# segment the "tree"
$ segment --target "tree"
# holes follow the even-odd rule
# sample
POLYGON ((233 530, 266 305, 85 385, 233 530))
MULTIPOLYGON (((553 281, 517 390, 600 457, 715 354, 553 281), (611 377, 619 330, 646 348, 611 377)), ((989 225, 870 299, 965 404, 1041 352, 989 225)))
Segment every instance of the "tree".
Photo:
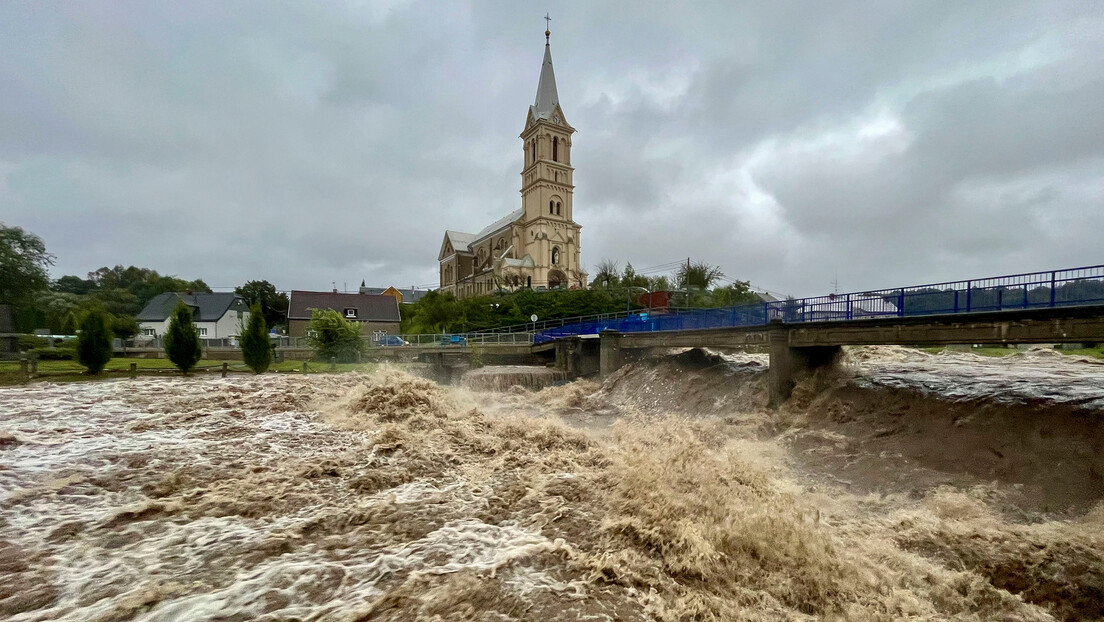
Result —
POLYGON ((760 302, 759 297, 751 291, 749 282, 739 281, 735 281, 730 285, 723 287, 718 287, 712 291, 712 306, 719 307, 723 307, 736 306, 760 302))
POLYGON ((235 288, 235 293, 241 296, 250 307, 260 304, 266 325, 270 327, 286 324, 286 315, 288 310, 289 302, 287 295, 277 291, 273 285, 267 281, 249 281, 239 287, 235 288))
POLYGON ((632 264, 627 262, 623 273, 620 280, 620 285, 627 288, 630 287, 645 288, 649 289, 649 279, 645 276, 636 274, 632 264))
POLYGON ((700 261, 695 263, 690 263, 680 267, 676 275, 676 279, 680 289, 696 288, 702 290, 709 289, 715 281, 725 276, 719 267, 707 264, 704 262, 700 261))
POLYGON ((265 373, 272 361, 272 350, 264 315, 259 304, 251 305, 248 321, 241 334, 241 348, 244 362, 257 374, 265 373))
POLYGON ((0 304, 10 304, 17 317, 22 312, 33 309, 35 294, 48 288, 48 268, 54 263, 54 257, 46 252, 45 245, 41 238, 18 227, 9 227, 0 222, 0 304))
POLYGON ((361 336, 359 324, 344 319, 337 311, 331 309, 323 310, 314 309, 309 324, 308 340, 315 352, 316 358, 323 361, 357 362, 364 349, 364 341, 361 336))
POLYGON ((606 288, 615 287, 619 284, 620 280, 617 263, 609 259, 603 259, 597 265, 594 277, 591 283, 592 287, 602 286, 606 288))
POLYGON ((140 330, 139 325, 135 317, 128 315, 119 315, 112 318, 111 325, 111 329, 115 336, 125 341, 132 338, 137 335, 140 330))
POLYGON ((179 303, 174 311, 164 337, 164 348, 171 362, 175 365, 186 375, 200 360, 202 353, 198 333, 194 324, 191 310, 182 303, 179 303))
POLYGON ((80 331, 77 342, 77 359, 93 375, 99 374, 107 363, 112 357, 113 352, 112 341, 112 335, 104 312, 97 309, 86 313, 80 324, 80 331))

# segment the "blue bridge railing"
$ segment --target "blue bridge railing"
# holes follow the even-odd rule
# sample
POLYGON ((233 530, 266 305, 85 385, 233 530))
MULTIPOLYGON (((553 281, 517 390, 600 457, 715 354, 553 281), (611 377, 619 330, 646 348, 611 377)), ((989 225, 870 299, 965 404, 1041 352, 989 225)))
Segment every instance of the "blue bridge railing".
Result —
POLYGON ((534 343, 544 343, 561 337, 596 334, 604 330, 617 330, 623 332, 642 332, 756 326, 765 325, 776 318, 788 323, 856 320, 889 317, 903 317, 1104 304, 1104 264, 1086 267, 895 288, 829 295, 716 309, 698 309, 666 313, 640 312, 621 317, 601 317, 541 330, 534 334, 534 343))

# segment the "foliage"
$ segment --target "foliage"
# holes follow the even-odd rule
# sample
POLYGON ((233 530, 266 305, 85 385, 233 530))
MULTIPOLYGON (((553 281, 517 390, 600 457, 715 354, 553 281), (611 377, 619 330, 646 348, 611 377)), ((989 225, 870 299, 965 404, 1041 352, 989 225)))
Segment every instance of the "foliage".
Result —
POLYGON ((250 313, 248 321, 241 333, 241 345, 243 360, 256 374, 265 373, 272 361, 272 348, 264 315, 260 304, 253 304, 250 309, 250 313))
POLYGON ((48 269, 53 263, 54 257, 46 252, 45 245, 41 238, 19 227, 9 227, 0 222, 0 303, 6 303, 11 305, 17 328, 25 328, 24 311, 33 308, 34 295, 38 292, 46 289, 48 285, 48 269))
POLYGON ((241 296, 249 306, 260 305, 265 322, 268 327, 286 324, 286 316, 289 304, 289 300, 287 295, 276 290, 275 286, 267 281, 249 281, 239 287, 235 288, 235 293, 241 296))
POLYGON ((132 338, 138 334, 140 330, 139 325, 135 317, 127 315, 112 316, 111 323, 111 329, 115 336, 121 339, 126 340, 132 338))
POLYGON ((332 359, 341 363, 349 363, 358 361, 366 345, 360 333, 360 327, 356 322, 348 321, 333 309, 322 310, 314 309, 308 327, 308 341, 315 352, 315 359, 327 362, 332 359))
POLYGON ((591 284, 591 287, 603 287, 607 288, 619 286, 620 281, 617 263, 609 259, 603 259, 597 264, 591 284))
POLYGON ((202 353, 198 334, 194 324, 191 309, 179 302, 170 319, 169 325, 164 336, 164 348, 170 360, 186 375, 199 361, 202 353))
POLYGON ((650 286, 650 281, 647 276, 637 275, 631 263, 627 263, 620 279, 620 286, 627 288, 631 287, 644 288, 654 291, 650 286))
POLYGON ((709 289, 717 280, 725 276, 719 267, 710 265, 702 261, 693 263, 689 263, 680 267, 676 274, 676 281, 679 289, 688 289, 693 288, 701 290, 709 289))
MULTIPOLYGON (((87 280, 71 275, 65 275, 54 281, 51 288, 55 296, 54 300, 78 301, 77 305, 86 308, 99 305, 114 315, 137 315, 153 297, 166 292, 211 292, 210 288, 200 279, 190 281, 160 274, 155 270, 130 266, 125 268, 118 265, 112 268, 103 267, 89 273, 87 280)), ((53 330, 57 325, 57 317, 50 318, 50 311, 45 312, 53 330)), ((39 299, 39 309, 50 309, 48 301, 39 299)))
POLYGON ((710 300, 706 306, 715 307, 726 307, 743 305, 756 303, 760 301, 759 297, 751 291, 749 282, 739 281, 735 281, 730 285, 713 289, 709 294, 710 300))
POLYGON ((108 325, 108 319, 103 311, 93 310, 84 315, 80 325, 80 331, 77 341, 77 360, 93 375, 99 374, 107 363, 112 357, 113 352, 111 331, 108 325))
POLYGON ((46 348, 50 346, 50 340, 46 338, 31 334, 20 334, 18 337, 18 347, 19 351, 24 352, 38 348, 46 348))
POLYGON ((409 334, 450 332, 455 333, 490 329, 498 327, 530 323, 530 316, 537 315, 540 320, 545 320, 624 311, 627 297, 624 290, 599 289, 536 291, 526 289, 503 295, 480 296, 457 300, 450 294, 429 293, 414 305, 404 305, 403 332, 409 334))
POLYGON ((76 340, 69 340, 57 347, 43 347, 31 349, 28 353, 33 355, 37 360, 71 360, 75 359, 77 354, 76 345, 76 340))

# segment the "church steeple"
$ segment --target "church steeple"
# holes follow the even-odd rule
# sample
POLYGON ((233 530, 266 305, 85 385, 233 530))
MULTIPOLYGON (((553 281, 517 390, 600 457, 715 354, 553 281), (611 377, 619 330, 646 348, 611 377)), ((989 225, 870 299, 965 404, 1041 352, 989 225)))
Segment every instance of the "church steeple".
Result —
POLYGON ((539 119, 546 119, 551 118, 559 102, 550 48, 550 44, 546 41, 543 64, 541 71, 534 105, 532 107, 533 117, 539 119))

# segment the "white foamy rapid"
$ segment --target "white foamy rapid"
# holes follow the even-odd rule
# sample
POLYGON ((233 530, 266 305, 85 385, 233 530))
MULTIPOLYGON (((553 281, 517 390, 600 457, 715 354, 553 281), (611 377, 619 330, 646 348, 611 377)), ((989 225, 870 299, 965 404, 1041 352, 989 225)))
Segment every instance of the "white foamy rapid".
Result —
POLYGON ((605 620, 854 619, 1056 620, 1104 617, 1104 509, 1091 509, 1103 495, 1097 409, 1104 399, 1104 365, 1034 353, 1004 360, 876 347, 850 351, 850 373, 803 382, 782 410, 765 409, 765 356, 688 352, 628 365, 602 385, 581 381, 532 392, 516 388, 501 392, 442 387, 388 367, 371 374, 238 376, 225 379, 151 379, 0 388, 0 619, 31 621, 605 620), (1014 504, 1035 504, 1029 521, 1001 514, 1014 504), (1059 517, 1046 507, 1074 508, 1059 517))
POLYGON ((3 527, 0 572, 15 597, 4 600, 0 612, 15 620, 114 620, 171 621, 219 619, 327 619, 356 610, 380 594, 379 582, 396 577, 412 581, 418 574, 492 571, 518 558, 561 547, 536 530, 507 522, 494 525, 463 516, 420 527, 415 537, 366 545, 357 538, 335 533, 332 541, 316 541, 303 534, 333 517, 395 511, 403 506, 453 506, 459 516, 484 503, 459 477, 443 484, 417 480, 378 494, 356 495, 330 482, 334 468, 351 478, 369 470, 372 430, 346 430, 321 422, 310 398, 343 392, 355 379, 270 377, 195 380, 163 379, 30 386, 0 390, 0 428, 16 438, 0 454, 0 523, 3 527))

